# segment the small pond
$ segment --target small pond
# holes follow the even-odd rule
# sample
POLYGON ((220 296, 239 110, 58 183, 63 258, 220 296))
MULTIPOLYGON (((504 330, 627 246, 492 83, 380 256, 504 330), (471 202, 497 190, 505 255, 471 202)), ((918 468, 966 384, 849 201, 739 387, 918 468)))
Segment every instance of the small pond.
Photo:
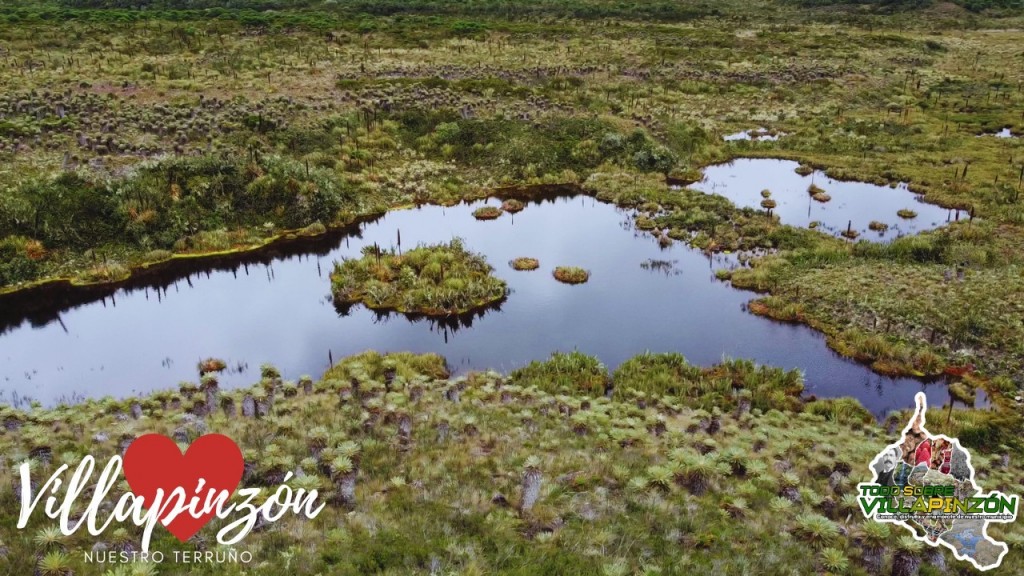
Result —
POLYGON ((806 176, 795 172, 799 164, 788 160, 748 158, 706 167, 703 180, 688 186, 693 189, 724 196, 738 206, 762 209, 762 190, 769 190, 776 206, 773 210, 783 223, 806 228, 813 224, 820 229, 838 235, 850 227, 859 233, 859 239, 887 240, 936 228, 958 217, 956 212, 925 202, 903 184, 892 187, 860 182, 847 182, 835 180, 816 170, 806 176), (831 199, 825 202, 816 201, 808 191, 812 184, 823 190, 831 199), (917 216, 908 219, 897 215, 903 209, 911 209, 917 216), (887 226, 884 230, 873 230, 869 227, 874 220, 887 226))
POLYGON ((724 141, 776 141, 781 137, 787 135, 783 132, 773 133, 764 128, 759 128, 755 129, 750 129, 722 136, 724 141))
POLYGON ((997 138, 1017 138, 1018 136, 1012 133, 1011 129, 1007 127, 1003 127, 1000 131, 982 135, 985 136, 993 136, 997 138))
POLYGON ((721 255, 711 259, 678 243, 662 250, 651 236, 634 231, 630 214, 584 195, 528 203, 524 212, 485 222, 475 220, 471 212, 484 203, 395 211, 348 234, 338 234, 206 266, 142 280, 97 294, 46 297, 53 305, 25 313, 10 308, 0 311, 0 386, 5 401, 24 395, 49 403, 89 396, 126 396, 175 386, 179 381, 197 379, 196 364, 202 357, 223 357, 231 367, 221 380, 226 386, 248 385, 258 380, 260 363, 275 363, 292 380, 303 374, 319 375, 334 360, 369 349, 442 353, 455 371, 492 368, 506 372, 556 351, 577 349, 597 356, 611 368, 642 351, 680 351, 693 363, 710 366, 728 355, 805 371, 807 391, 821 397, 854 395, 879 416, 891 409, 912 407, 915 392, 925 390, 934 406, 949 401, 945 385, 881 376, 828 350, 823 335, 803 326, 777 323, 745 312, 745 303, 756 295, 715 280, 714 269, 731 263, 721 255), (404 247, 462 237, 469 249, 484 253, 513 291, 500 308, 449 322, 413 321, 402 315, 380 315, 359 306, 340 314, 331 301, 328 275, 334 260, 356 255, 369 243, 391 246, 400 230, 404 247), (551 270, 558 265, 583 266, 592 272, 589 283, 570 287, 552 279, 551 270), (539 257, 539 271, 514 272, 507 262, 517 256, 539 257))

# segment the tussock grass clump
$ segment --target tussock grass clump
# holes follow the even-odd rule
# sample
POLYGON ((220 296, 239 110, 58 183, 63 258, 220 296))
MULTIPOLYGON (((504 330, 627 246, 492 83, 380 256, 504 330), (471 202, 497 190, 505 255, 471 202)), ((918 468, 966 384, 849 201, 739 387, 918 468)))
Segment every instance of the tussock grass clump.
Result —
POLYGON ((535 258, 525 257, 518 257, 510 261, 510 266, 514 269, 520 271, 536 270, 540 265, 539 260, 535 258))
POLYGON ((824 192, 820 192, 812 195, 812 200, 822 203, 826 203, 831 200, 831 196, 824 192))
POLYGON ((585 283, 589 280, 590 272, 582 268, 569 266, 571 267, 556 267, 553 272, 554 278, 560 282, 568 284, 580 284, 585 283))
POLYGON ((166 260, 172 257, 173 253, 168 250, 158 249, 156 250, 152 250, 148 252, 143 256, 143 260, 147 262, 157 262, 166 260))
POLYGON ((613 379, 616 384, 616 397, 624 397, 630 391, 640 392, 657 395, 678 395, 687 394, 703 376, 701 369, 688 363, 683 355, 676 353, 655 354, 648 352, 625 361, 615 372, 613 379))
POLYGON ((312 237, 327 233, 327 227, 321 222, 317 221, 303 228, 296 233, 300 236, 312 237))
POLYGON ((45 576, 70 576, 74 574, 73 563, 68 554, 59 550, 51 550, 39 559, 35 573, 45 576))
POLYGON ((704 370, 705 390, 716 390, 722 397, 716 404, 732 406, 732 402, 724 397, 728 392, 747 390, 751 392, 752 407, 796 410, 800 403, 800 396, 804 391, 803 374, 798 370, 786 370, 775 367, 759 365, 750 360, 740 359, 728 359, 717 365, 704 370))
POLYGON ((511 382, 523 387, 536 386, 540 389, 553 393, 559 392, 597 396, 604 394, 609 380, 607 369, 597 358, 575 350, 569 353, 554 352, 547 361, 535 361, 510 373, 511 382))
POLYGON ((810 175, 814 171, 813 167, 806 164, 800 164, 795 170, 796 173, 802 176, 810 175))
POLYGON ((75 282, 86 284, 93 283, 113 282, 127 279, 131 273, 129 268, 120 262, 111 261, 106 263, 94 266, 77 274, 75 278, 75 282))
MULTIPOLYGON (((645 565, 669 566, 678 560, 680 542, 696 551, 690 557, 692 567, 723 567, 723 573, 817 573, 824 565, 858 574, 881 573, 877 566, 913 561, 920 550, 891 544, 903 531, 863 519, 846 496, 867 471, 867 462, 893 438, 878 426, 825 418, 797 403, 792 410, 724 411, 729 405, 696 406, 700 395, 605 396, 607 370, 597 360, 579 353, 558 354, 505 376, 488 370, 451 378, 441 356, 369 352, 339 360, 306 394, 268 393, 264 382, 223 395, 250 404, 249 409, 209 412, 202 417, 202 433, 224 434, 238 442, 247 464, 241 487, 276 487, 286 471, 302 470, 287 482, 292 489, 318 489, 324 509, 314 523, 289 515, 247 535, 245 544, 264 550, 277 546, 288 554, 268 554, 261 562, 266 573, 325 574, 405 573, 451 543, 451 527, 472 524, 459 543, 478 551, 471 556, 446 556, 445 566, 459 572, 582 575, 630 573, 628 562, 597 557, 589 544, 606 545, 629 533, 632 545, 647 550, 645 565), (736 540, 773 546, 756 567, 736 560, 736 540), (698 518, 685 513, 695 508, 707 512, 698 518), (788 528, 794 538, 778 536, 788 528)), ((122 451, 124 442, 144 433, 175 435, 190 443, 199 435, 197 418, 185 406, 161 405, 162 393, 140 399, 150 417, 124 421, 130 400, 89 400, 79 405, 22 411, 0 406, 0 422, 18 420, 0 435, 0 451, 13 462, 29 461, 33 477, 46 477, 57 463, 75 464, 88 453, 101 462, 122 451)), ((97 542, 93 537, 63 536, 50 519, 37 512, 24 529, 4 532, 5 562, 11 574, 31 574, 40 566, 55 573, 92 574, 82 555, 97 542)), ((956 410, 944 430, 945 409, 937 405, 927 420, 933 431, 980 441, 993 415, 978 410, 956 410)), ((648 355, 632 364, 631 374, 653 367, 688 378, 700 371, 673 355, 648 355)), ((113 549, 138 548, 138 534, 114 526, 103 540, 113 549)), ((221 564, 165 565, 160 574, 223 574, 221 564)), ((991 466, 983 485, 1012 486, 1019 473, 1012 467, 991 466)), ((978 462, 991 461, 983 447, 1017 456, 1020 448, 986 436, 993 444, 970 444, 978 462)), ((15 491, 3 491, 0 523, 14 526, 18 509, 15 491)), ((154 530, 152 549, 165 550, 182 546, 168 531, 154 530)), ((0 483, 8 487, 19 483, 17 467, 0 466, 0 483)), ((225 523, 216 519, 200 535, 210 540, 225 523)), ((1000 536, 1019 543, 1019 530, 1010 525, 1000 536)), ((117 485, 104 503, 116 501, 124 489, 117 485)), ((1008 570, 1018 571, 1020 560, 1008 554, 1008 570)), ((998 428, 1019 430, 1019 416, 998 428)))
POLYGON ((638 174, 625 171, 618 172, 597 172, 589 176, 582 184, 584 188, 595 195, 598 200, 614 203, 623 206, 636 206, 643 203, 652 194, 665 195, 669 190, 664 177, 656 174, 638 174))
POLYGON ((678 483, 686 488, 693 496, 702 496, 711 488, 717 487, 717 481, 726 474, 730 467, 724 462, 719 462, 716 454, 707 454, 682 452, 676 455, 677 459, 673 464, 676 479, 678 483))
POLYGON ((496 219, 502 215, 503 211, 501 208, 490 206, 485 206, 475 209, 472 215, 478 220, 491 220, 496 219))
POLYGON ((901 218, 906 219, 912 219, 917 217, 917 212, 910 209, 901 209, 897 211, 897 215, 901 218))
POLYGON ((349 305, 361 302, 370 309, 439 316, 469 312, 503 300, 507 294, 507 284, 493 275, 493 269, 481 255, 467 251, 459 238, 448 243, 429 246, 419 246, 403 254, 390 250, 385 251, 375 245, 364 247, 362 259, 349 258, 336 263, 331 279, 335 302, 349 305))
POLYGON ((435 379, 447 379, 450 374, 445 358, 437 354, 415 354, 406 352, 384 353, 371 350, 363 353, 345 358, 325 373, 321 384, 363 382, 376 381, 383 382, 387 379, 400 377, 407 382, 413 382, 419 375, 435 379))
POLYGON ((873 231, 884 232, 889 229, 889 225, 885 223, 878 221, 871 221, 868 226, 869 229, 873 231))
POLYGON ((653 230, 658 226, 655 220, 649 217, 645 216, 641 216, 635 219, 635 226, 638 230, 647 231, 653 230))
POLYGON ((788 371, 773 367, 761 366, 746 360, 727 360, 720 364, 705 368, 689 364, 679 353, 644 353, 626 361, 610 376, 601 362, 595 357, 575 351, 567 354, 556 353, 546 362, 533 362, 509 375, 511 380, 521 386, 535 385, 544 390, 554 393, 581 392, 597 396, 610 391, 615 399, 643 404, 661 399, 680 401, 689 406, 711 410, 716 407, 735 409, 741 404, 763 410, 800 410, 802 403, 799 398, 803 390, 803 375, 797 370, 788 371))
POLYGON ((232 230, 224 229, 215 229, 217 230, 202 231, 196 234, 181 239, 176 242, 175 250, 179 252, 192 252, 196 253, 213 252, 221 252, 261 241, 262 237, 255 230, 239 229, 232 230))
POLYGON ((895 547, 896 548, 892 563, 892 572, 893 576, 910 576, 914 574, 918 574, 923 558, 925 547, 923 543, 909 535, 904 534, 897 539, 895 547))
POLYGON ((769 210, 773 209, 777 207, 777 203, 774 199, 766 198, 760 202, 761 207, 769 210))
POLYGON ((826 420, 848 424, 858 423, 867 424, 875 421, 874 416, 859 402, 851 398, 827 398, 814 401, 807 404, 806 411, 826 418, 826 420))
POLYGON ((839 534, 839 528, 833 521, 819 514, 811 513, 801 515, 797 518, 793 531, 804 539, 812 547, 818 549, 826 547, 838 538, 839 534))

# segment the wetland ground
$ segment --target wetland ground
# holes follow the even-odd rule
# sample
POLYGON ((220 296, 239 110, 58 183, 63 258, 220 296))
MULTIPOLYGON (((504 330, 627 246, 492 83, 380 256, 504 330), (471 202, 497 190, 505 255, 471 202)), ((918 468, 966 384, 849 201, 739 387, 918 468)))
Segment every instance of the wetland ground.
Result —
MULTIPOLYGON (((156 431, 187 439, 214 429, 236 436, 253 463, 246 484, 265 484, 301 467, 305 484, 338 493, 323 524, 289 523, 251 539, 269 570, 299 574, 691 574, 695 572, 934 575, 961 573, 953 558, 862 522, 852 505, 856 471, 922 387, 936 412, 928 420, 970 446, 984 486, 1020 494, 1024 389, 1024 69, 1019 63, 1024 15, 1017 0, 902 1, 781 0, 620 3, 609 0, 509 2, 264 0, 242 8, 213 0, 13 0, 0 7, 0 380, 4 464, 29 458, 43 471, 92 449, 111 455, 140 433, 156 431), (462 237, 510 288, 507 300, 467 315, 426 318, 336 305, 330 297, 333 263, 372 244, 391 248, 400 230, 404 248, 462 237), (197 393, 196 364, 214 355, 226 361, 210 396, 197 393), (557 265, 590 270, 587 283, 565 286, 551 276, 557 265), (246 395, 259 398, 260 420, 238 417, 246 395), (519 272, 503 264, 523 256, 540 260, 536 272, 519 272), (950 409, 951 392, 987 409, 950 409)), ((96 544, 35 526, 22 532, 0 513, 0 572, 119 576, 153 573, 149 566, 104 569, 82 565, 75 554, 96 544)), ((1011 546, 1003 568, 1020 572, 1024 535, 1011 524, 994 531, 1011 546)), ((124 530, 104 543, 114 549, 134 546, 138 535, 124 530)), ((14 492, 4 490, 0 510, 15 509, 14 492)), ((15 480, 5 464, 0 484, 15 480)))
POLYGON ((735 258, 705 255, 680 243, 666 249, 634 227, 630 213, 583 195, 528 203, 524 211, 493 222, 473 218, 478 204, 398 210, 318 249, 262 263, 196 272, 163 286, 121 291, 85 306, 53 311, 58 317, 42 327, 25 323, 0 335, 4 351, 3 388, 9 397, 19 393, 50 404, 63 398, 147 393, 193 377, 195 363, 212 353, 237 369, 221 377, 222 387, 245 385, 263 362, 270 362, 291 375, 321 373, 331 361, 365 350, 435 352, 446 356, 455 372, 492 369, 507 372, 558 351, 591 353, 612 368, 642 351, 678 352, 697 365, 713 365, 726 358, 750 358, 765 364, 804 371, 807 391, 821 397, 855 396, 879 418, 910 401, 918 390, 926 390, 937 407, 949 401, 943 382, 930 384, 872 374, 869 368, 828 351, 823 337, 804 327, 776 323, 745 312, 745 305, 754 295, 716 280, 714 270, 735 264, 735 258), (524 252, 535 254, 542 263, 542 274, 522 274, 500 267, 494 274, 509 284, 509 299, 475 313, 434 318, 377 311, 333 303, 329 275, 334 261, 361 256, 375 246, 392 247, 399 231, 406 243, 442 244, 455 237, 493 262, 505 262, 524 252), (576 262, 593 273, 587 284, 566 287, 550 276, 556 262, 576 262), (643 265, 653 259, 673 259, 675 274, 657 274, 643 265), (143 326, 162 326, 160 332, 139 337, 143 326), (20 382, 31 382, 31 392, 24 392, 20 382))

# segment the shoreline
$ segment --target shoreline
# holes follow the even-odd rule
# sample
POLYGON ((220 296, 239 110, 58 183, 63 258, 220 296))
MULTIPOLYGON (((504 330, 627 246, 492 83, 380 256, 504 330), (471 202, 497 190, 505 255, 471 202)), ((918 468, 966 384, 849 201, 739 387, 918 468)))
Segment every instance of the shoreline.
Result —
MULTIPOLYGON (((436 202, 396 205, 382 212, 357 215, 347 222, 327 225, 325 233, 303 234, 303 228, 285 230, 266 239, 263 243, 239 246, 220 251, 175 253, 166 259, 142 263, 127 268, 127 276, 110 280, 82 281, 66 276, 44 278, 21 285, 0 287, 0 303, 20 293, 45 290, 54 285, 62 285, 67 289, 113 286, 119 287, 133 279, 145 275, 155 268, 159 271, 180 261, 210 260, 215 262, 217 258, 233 257, 240 258, 246 255, 273 249, 279 245, 306 239, 320 239, 350 230, 354 226, 380 218, 393 211, 422 206, 450 206, 493 198, 501 200, 514 199, 528 201, 552 196, 566 190, 573 194, 581 194, 597 199, 598 193, 588 189, 579 182, 557 182, 532 184, 511 184, 488 189, 482 194, 466 193, 455 203, 436 202)), ((703 179, 703 171, 708 167, 726 164, 744 158, 789 161, 805 164, 834 180, 845 182, 861 182, 892 187, 902 184, 911 192, 922 197, 923 201, 950 210, 966 210, 967 208, 952 206, 929 197, 926 191, 922 191, 911 182, 892 182, 881 179, 875 181, 839 177, 828 172, 839 168, 804 159, 798 153, 788 154, 784 151, 772 150, 772 154, 761 155, 755 150, 745 150, 742 154, 708 162, 695 169, 702 173, 702 179, 664 175, 666 186, 686 187, 703 179)))
MULTIPOLYGON (((303 229, 286 230, 266 239, 263 243, 213 252, 175 254, 163 260, 148 262, 127 268, 127 275, 121 279, 78 282, 71 278, 50 278, 19 287, 0 289, 0 303, 13 303, 20 314, 20 321, 6 320, 0 313, 0 333, 19 325, 36 313, 52 308, 56 299, 62 311, 110 297, 125 287, 161 289, 161 279, 165 286, 194 273, 221 267, 232 269, 281 257, 281 251, 291 249, 298 253, 309 253, 312 248, 359 231, 361 224, 379 219, 391 212, 426 205, 449 206, 489 199, 532 201, 564 195, 582 195, 621 207, 630 207, 607 200, 601 200, 598 192, 576 182, 505 185, 464 194, 459 201, 452 203, 431 203, 395 206, 383 212, 359 215, 345 223, 326 226, 324 233, 302 234, 303 229)), ((779 318, 756 311, 758 298, 752 298, 748 303, 750 313, 775 322, 803 325, 825 337, 828 349, 846 359, 867 366, 873 372, 884 376, 910 378, 926 383, 942 380, 942 375, 930 375, 888 364, 881 365, 873 359, 843 354, 843 343, 837 340, 834 330, 827 330, 818 322, 779 318)), ((503 304, 507 296, 499 301, 486 304, 464 314, 437 316, 403 312, 399 310, 372 310, 379 314, 401 314, 412 320, 427 319, 442 323, 453 323, 503 304)), ((744 154, 702 165, 698 170, 744 158, 760 158, 799 162, 828 174, 819 164, 779 154, 774 150, 775 155, 744 154)), ((684 186, 696 182, 691 179, 665 176, 665 186, 684 186)), ((730 279, 728 284, 735 289, 756 294, 757 290, 738 285, 730 279)), ((987 387, 982 387, 993 405, 997 396, 987 387)), ((927 202, 927 194, 915 191, 927 202)), ((722 251, 721 247, 714 247, 711 252, 722 251)))
MULTIPOLYGON (((67 410, 105 406, 104 410, 110 409, 111 404, 130 414, 132 405, 153 406, 160 404, 163 411, 169 413, 178 412, 187 413, 186 401, 202 398, 203 394, 197 383, 195 391, 186 392, 173 386, 156 388, 127 396, 82 397, 75 401, 62 401, 40 406, 41 410, 52 413, 67 410)), ((550 357, 537 359, 518 367, 500 371, 493 368, 481 369, 472 369, 462 372, 452 370, 446 356, 435 352, 418 353, 405 350, 393 350, 385 351, 370 348, 338 358, 313 379, 313 393, 323 392, 318 388, 341 370, 346 370, 348 365, 370 355, 383 359, 420 358, 433 358, 443 369, 445 374, 437 376, 443 380, 458 382, 471 381, 475 375, 495 374, 505 380, 534 363, 544 363, 550 361, 550 357)), ((871 414, 874 422, 881 427, 891 413, 877 414, 868 409, 856 396, 818 396, 802 382, 802 391, 794 397, 803 406, 833 402, 853 402, 866 413, 871 414)), ((262 388, 262 381, 252 381, 247 383, 229 387, 218 386, 217 390, 219 394, 235 397, 254 393, 262 388)), ((4 419, 15 417, 28 418, 35 409, 28 405, 22 407, 0 402, 0 426, 4 425, 4 419)), ((954 399, 952 403, 952 409, 982 411, 994 413, 1004 409, 1001 405, 990 403, 985 406, 972 406, 954 399)), ((291 378, 282 375, 277 377, 282 384, 292 384, 297 393, 307 376, 291 378)), ((706 375, 712 374, 727 363, 718 363, 707 365, 693 365, 706 375)), ((608 368, 612 391, 617 387, 611 377, 615 369, 608 368)), ((202 373, 219 379, 221 371, 202 373)), ((778 368, 771 365, 754 362, 756 366, 766 368, 778 368)), ((630 357, 624 362, 643 357, 642 353, 630 357)), ((207 407, 210 412, 219 412, 219 406, 207 407)), ((586 392, 575 392, 582 397, 586 397, 586 392)))

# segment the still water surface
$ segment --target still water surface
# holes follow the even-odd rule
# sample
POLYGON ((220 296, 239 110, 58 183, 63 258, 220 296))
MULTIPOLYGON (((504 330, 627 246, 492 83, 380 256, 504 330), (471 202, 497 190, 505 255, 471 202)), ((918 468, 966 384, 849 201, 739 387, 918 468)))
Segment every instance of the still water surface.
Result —
POLYGON ((196 379, 196 362, 208 356, 223 358, 233 367, 221 380, 226 387, 256 382, 260 363, 271 362, 293 379, 303 374, 319 375, 334 360, 366 350, 436 352, 445 356, 454 371, 491 368, 506 372, 556 351, 577 349, 597 356, 611 368, 641 351, 679 351, 695 364, 709 365, 731 356, 804 371, 808 392, 821 396, 856 396, 876 414, 912 406, 915 392, 925 390, 934 406, 950 400, 944 384, 881 376, 828 350, 822 335, 806 327, 776 323, 745 312, 745 303, 755 296, 713 279, 715 267, 730 264, 726 257, 711 258, 677 243, 663 250, 649 235, 634 232, 628 213, 584 195, 529 203, 523 212, 482 223, 471 216, 481 202, 451 207, 428 207, 392 212, 351 234, 308 241, 299 248, 285 248, 176 276, 138 281, 91 301, 73 303, 57 301, 28 320, 12 309, 0 313, 0 386, 5 402, 24 395, 46 403, 107 395, 122 397, 175 386, 178 381, 196 379), (356 256, 368 244, 392 245, 399 230, 405 249, 417 243, 435 243, 461 236, 469 249, 483 253, 513 291, 500 308, 447 325, 398 315, 382 316, 358 306, 342 315, 331 302, 328 275, 334 260, 356 256), (591 271, 590 283, 574 286, 559 284, 550 275, 557 265, 583 266, 591 271), (540 258, 540 270, 516 272, 506 263, 518 255, 540 258))
MULTIPOLYGON (((832 179, 819 170, 803 177, 794 170, 800 165, 792 161, 769 159, 738 159, 731 162, 707 167, 704 171, 704 180, 689 186, 695 189, 724 196, 738 206, 761 209, 762 190, 769 190, 777 205, 774 211, 783 223, 806 228, 816 221, 820 229, 838 235, 849 226, 860 233, 860 239, 883 241, 936 228, 958 217, 957 213, 922 201, 920 196, 910 191, 902 184, 892 187, 860 182, 845 182, 832 179), (808 191, 811 183, 823 189, 832 199, 827 202, 814 201, 808 191), (889 225, 887 231, 873 231, 868 228, 873 220, 889 225), (908 208, 918 214, 915 218, 905 219, 898 216, 897 211, 908 208)), ((968 217, 962 212, 959 217, 968 217)))

